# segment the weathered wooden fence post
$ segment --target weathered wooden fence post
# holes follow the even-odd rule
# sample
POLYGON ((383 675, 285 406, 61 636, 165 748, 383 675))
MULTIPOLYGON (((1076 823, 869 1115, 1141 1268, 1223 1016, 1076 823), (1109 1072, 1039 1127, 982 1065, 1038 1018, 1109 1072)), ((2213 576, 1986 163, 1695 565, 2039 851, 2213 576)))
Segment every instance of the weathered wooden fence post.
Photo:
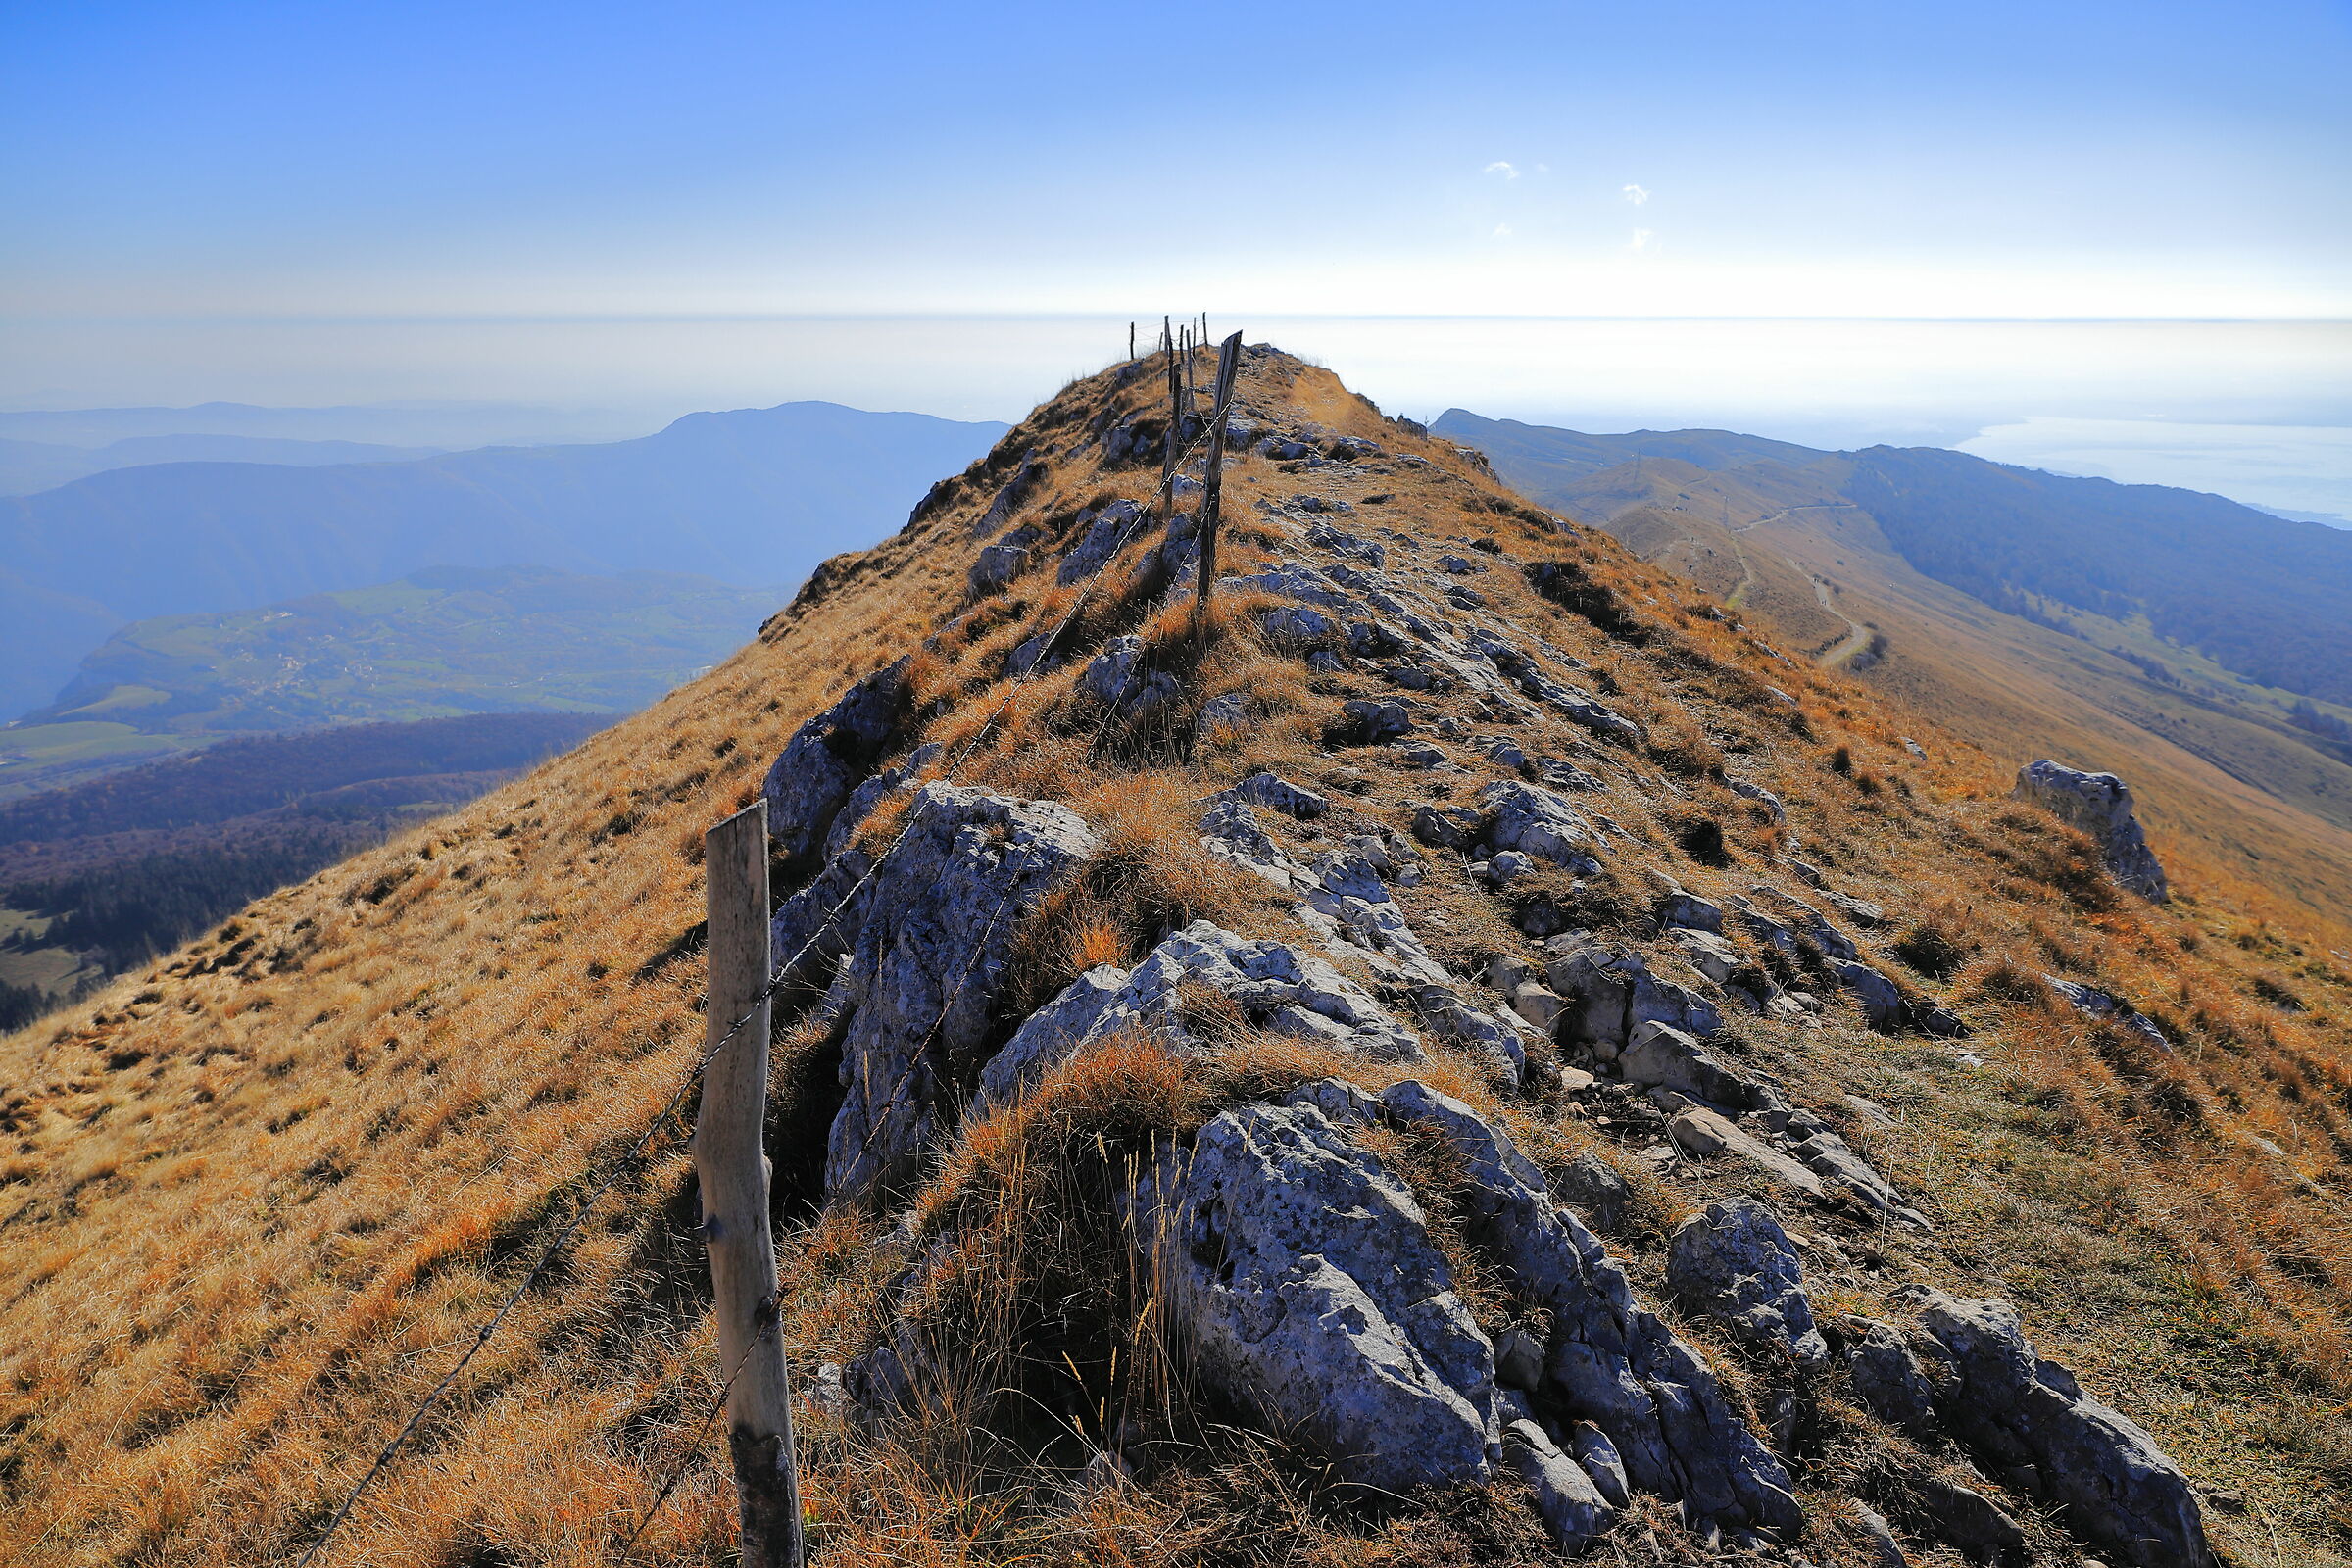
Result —
POLYGON ((1242 344, 1242 332, 1235 332, 1220 345, 1204 476, 1204 491, 1199 520, 1200 558, 1194 621, 1196 640, 1205 650, 1208 607, 1216 570, 1216 554, 1221 503, 1221 475, 1229 413, 1242 344))
POLYGON ((1164 440, 1160 497, 1160 519, 1163 529, 1172 524, 1174 486, 1177 455, 1181 446, 1181 373, 1176 346, 1177 339, 1169 317, 1163 316, 1162 345, 1167 355, 1168 422, 1164 440))
POLYGON ((709 964, 706 1051, 716 1050, 706 1068, 693 1145, 714 1302, 720 1367, 730 1378, 726 1401, 730 1453, 738 1491, 742 1563, 748 1568, 803 1568, 802 1511, 769 1205, 769 1172, 762 1146, 769 1057, 770 1009, 766 997, 770 960, 766 803, 762 799, 712 828, 705 838, 709 964), (730 1039, 725 1031, 748 1016, 730 1039))

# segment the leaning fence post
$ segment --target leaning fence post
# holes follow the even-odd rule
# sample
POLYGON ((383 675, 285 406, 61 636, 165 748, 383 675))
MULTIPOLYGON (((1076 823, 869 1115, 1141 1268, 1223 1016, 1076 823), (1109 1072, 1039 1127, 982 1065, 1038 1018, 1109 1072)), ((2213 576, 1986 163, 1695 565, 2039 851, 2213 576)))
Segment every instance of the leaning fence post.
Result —
POLYGON ((1175 333, 1169 317, 1163 316, 1162 345, 1167 355, 1166 366, 1168 400, 1168 421, 1164 437, 1160 498, 1161 524, 1163 528, 1172 524, 1176 460, 1182 441, 1181 379, 1175 333))
POLYGON ((1208 607, 1216 570, 1216 550, 1220 515, 1222 467, 1229 413, 1241 347, 1242 332, 1237 331, 1220 344, 1204 475, 1204 488, 1199 522, 1200 549, 1197 593, 1194 616, 1196 639, 1205 648, 1208 607))
POLYGON ((738 1491, 741 1562, 748 1568, 803 1568, 804 1543, 788 1375, 778 1315, 778 1288, 763 1140, 769 1055, 770 1009, 766 998, 770 958, 766 802, 760 800, 710 829, 705 840, 709 965, 705 1073, 694 1146, 722 1375, 728 1377, 726 1403, 730 1453, 738 1491))

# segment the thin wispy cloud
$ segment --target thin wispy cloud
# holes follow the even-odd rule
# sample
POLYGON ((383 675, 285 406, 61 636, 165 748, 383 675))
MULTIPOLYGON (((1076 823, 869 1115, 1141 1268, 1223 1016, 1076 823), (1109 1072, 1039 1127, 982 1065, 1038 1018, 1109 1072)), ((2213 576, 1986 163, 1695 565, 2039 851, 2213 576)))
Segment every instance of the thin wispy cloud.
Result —
POLYGON ((1643 187, 1636 183, 1629 183, 1622 187, 1624 198, 1633 205, 1640 206, 1645 203, 1649 198, 1650 193, 1643 187))
POLYGON ((1520 177, 1520 171, 1507 161, 1497 160, 1486 166, 1481 172, 1487 174, 1498 174, 1506 180, 1514 180, 1520 177))
POLYGON ((1642 253, 1647 250, 1654 237, 1654 231, 1646 228, 1638 228, 1633 231, 1628 247, 1631 252, 1642 253))
POLYGON ((1498 223, 1493 231, 1493 236, 1498 238, 1506 238, 1511 236, 1513 231, 1510 225, 1506 223, 1498 223))

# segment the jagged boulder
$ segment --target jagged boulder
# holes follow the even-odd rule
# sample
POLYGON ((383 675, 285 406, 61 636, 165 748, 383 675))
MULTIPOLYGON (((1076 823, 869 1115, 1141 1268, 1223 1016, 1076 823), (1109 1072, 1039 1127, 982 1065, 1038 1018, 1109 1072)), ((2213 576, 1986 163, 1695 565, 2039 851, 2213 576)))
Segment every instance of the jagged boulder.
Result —
POLYGON ((1331 807, 1328 798, 1267 771, 1251 775, 1236 786, 1233 793, 1250 805, 1268 808, 1301 819, 1316 819, 1326 814, 1331 807))
POLYGON ((1723 1321, 1740 1341, 1811 1370, 1828 1365, 1830 1346, 1815 1324, 1799 1258, 1776 1215, 1763 1204, 1744 1198, 1717 1200, 1677 1228, 1671 1237, 1667 1272, 1668 1288, 1683 1301, 1723 1321))
POLYGON ((1077 686, 1122 716, 1135 715, 1178 695, 1177 679, 1169 672, 1150 669, 1145 664, 1147 647, 1141 636, 1123 635, 1109 640, 1081 675, 1077 686))
POLYGON ((1567 1551, 1580 1550, 1608 1531, 1619 1509, 1606 1498, 1587 1470, 1559 1448, 1536 1421, 1523 1417, 1510 1421, 1502 1430, 1503 1454, 1533 1492, 1538 1512, 1558 1544, 1567 1551))
POLYGON ((1408 1189, 1310 1103, 1250 1105, 1225 1112, 1203 1127, 1190 1151, 1170 1153, 1138 1189, 1135 1230, 1205 1376, 1275 1428, 1315 1445, 1351 1481, 1397 1494, 1423 1485, 1488 1481, 1501 1457, 1490 1343, 1472 1318, 1408 1189))
POLYGON ((1276 1034, 1320 1041, 1379 1061, 1410 1061, 1421 1055, 1417 1039, 1376 1001, 1317 955, 1277 941, 1244 939, 1207 921, 1198 921, 1166 938, 1131 972, 1106 965, 1088 971, 1020 1026, 980 1075, 984 1095, 1001 1102, 1088 1043, 1126 1031, 1149 1032, 1187 1047, 1198 1044, 1182 1017, 1180 988, 1192 983, 1230 997, 1253 1026, 1276 1034))
POLYGON ((834 818, 886 747, 906 704, 906 659, 902 659, 854 684, 837 702, 799 728, 766 773, 761 791, 767 802, 769 834, 776 848, 789 858, 808 856, 823 843, 834 818))
POLYGON ((968 573, 968 586, 972 597, 977 598, 1000 592, 1008 586, 1028 568, 1031 553, 1027 545, 1000 542, 986 547, 979 552, 968 573))
POLYGON ((1882 971, 1858 960, 1831 957, 1825 961, 1862 1013, 1870 1028, 1880 1033, 1896 1033, 1909 1019, 1909 1010, 1903 997, 1890 978, 1882 971))
POLYGON ((2097 988, 2045 973, 2042 977, 2062 999, 2085 1016, 2097 1019, 2111 1018, 2156 1045, 2170 1051, 2171 1043, 2156 1023, 2113 995, 2097 988))
POLYGON ((1655 977, 1640 955, 1600 945, 1582 946, 1546 967, 1551 989, 1571 1004, 1561 1020, 1558 1038, 1564 1048, 1581 1048, 1602 1062, 1614 1061, 1634 1039, 1637 1028, 1643 1023, 1661 1023, 1691 1037, 1706 1038, 1721 1032, 1721 1014, 1711 1003, 1681 986, 1655 977))
POLYGON ((1740 1110, 1781 1104, 1780 1097, 1761 1081, 1725 1063, 1690 1034, 1652 1018, 1637 1022, 1615 1062, 1624 1081, 1640 1087, 1668 1089, 1722 1107, 1740 1110))
POLYGON ((1489 815, 1479 839, 1491 854, 1515 851, 1549 863, 1574 869, 1598 868, 1590 852, 1598 841, 1593 829, 1573 805, 1553 791, 1523 782, 1503 781, 1488 785, 1477 797, 1489 815))
POLYGON ((1542 1396, 1567 1418, 1591 1421, 1610 1438, 1634 1486, 1681 1501, 1692 1516, 1782 1530, 1796 1530, 1802 1522, 1787 1472, 1734 1410, 1716 1378, 1697 1353, 1635 1299, 1626 1274, 1583 1224, 1553 1200, 1542 1174, 1502 1131, 1466 1104, 1408 1079, 1383 1092, 1378 1104, 1390 1117, 1448 1140, 1466 1180, 1461 1213, 1467 1238, 1529 1301, 1548 1311, 1552 1324, 1542 1396))
POLYGON ((1926 1342, 1924 1354, 1894 1326, 1857 1316, 1845 1319, 1840 1328, 1845 1340, 1845 1361, 1852 1389, 1864 1406, 1881 1419, 1919 1439, 1936 1429, 1936 1402, 1939 1396, 1947 1396, 1957 1388, 1958 1370, 1948 1353, 1931 1340, 1926 1342))
POLYGON ((2039 1490, 2063 1508, 2069 1528, 2095 1546, 2137 1568, 2210 1568, 2215 1559, 2206 1540, 2200 1507, 2186 1478, 2147 1433, 2122 1413, 2084 1394, 2065 1369, 2036 1355, 2011 1303, 1994 1299, 1963 1299, 1915 1286, 1900 1294, 1919 1310, 1922 1324, 1951 1358, 1957 1385, 1937 1405, 1942 1424, 1966 1440, 1998 1472, 2030 1471, 2039 1490))
POLYGON ((1086 529, 1064 557, 1056 572, 1056 581, 1065 587, 1095 575, 1141 527, 1147 515, 1145 507, 1136 501, 1122 499, 1109 502, 1097 512, 1081 512, 1078 520, 1086 529))
POLYGON ((821 1005, 839 1030, 845 1101, 831 1128, 825 1168, 827 1196, 841 1200, 896 1190, 911 1175, 922 1151, 961 1113, 956 1084, 970 1081, 994 1033, 994 1010, 1020 920, 1097 850, 1097 841, 1081 819, 1058 804, 1005 798, 981 790, 934 782, 916 793, 905 841, 875 871, 847 958, 821 1005))
POLYGON ((2168 877, 2145 840, 2130 788, 2113 773, 2081 771, 2046 759, 2021 767, 2012 796, 2038 806, 2088 835, 2099 846, 2104 862, 2118 883, 2151 902, 2163 903, 2169 899, 2168 877))

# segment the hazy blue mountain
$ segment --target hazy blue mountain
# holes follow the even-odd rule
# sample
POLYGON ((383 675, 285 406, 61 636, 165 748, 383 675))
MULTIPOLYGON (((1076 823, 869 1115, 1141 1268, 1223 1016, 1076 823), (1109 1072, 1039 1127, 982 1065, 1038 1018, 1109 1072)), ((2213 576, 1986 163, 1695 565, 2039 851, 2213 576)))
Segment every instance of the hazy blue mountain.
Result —
POLYGON ((299 439, 241 435, 169 434, 128 437, 92 448, 0 438, 0 496, 34 493, 95 473, 123 467, 173 462, 243 462, 308 466, 349 463, 403 461, 437 455, 447 449, 437 446, 397 446, 355 441, 299 439))
POLYGON ((643 431, 656 421, 610 411, 586 411, 503 403, 466 403, 277 408, 227 402, 215 402, 187 407, 148 407, 56 411, 0 411, 0 438, 92 448, 130 438, 196 435, 311 441, 343 441, 450 450, 499 444, 611 440, 643 431))
POLYGON ((0 590, 40 608, 39 615, 0 620, 0 712, 21 712, 56 694, 99 636, 69 631, 92 607, 108 620, 96 632, 147 616, 224 612, 387 581, 430 565, 542 565, 592 573, 648 570, 698 573, 739 586, 791 588, 822 558, 886 536, 938 476, 977 459, 1006 427, 809 403, 685 416, 653 436, 611 444, 472 450, 411 462, 300 467, 229 463, 149 465, 95 474, 35 495, 0 500, 0 590))
POLYGON ((2339 703, 2352 703, 2352 532, 2282 516, 2202 492, 2052 474, 1937 448, 1872 447, 1853 453, 1832 453, 1720 431, 1635 432, 1605 436, 1496 420, 1450 409, 1431 428, 1488 453, 1499 475, 1536 499, 1572 511, 1642 461, 1672 459, 1711 472, 1736 474, 1758 492, 1858 508, 1915 570, 2007 612, 2040 613, 2071 609, 2145 627, 2262 684, 2339 703))

